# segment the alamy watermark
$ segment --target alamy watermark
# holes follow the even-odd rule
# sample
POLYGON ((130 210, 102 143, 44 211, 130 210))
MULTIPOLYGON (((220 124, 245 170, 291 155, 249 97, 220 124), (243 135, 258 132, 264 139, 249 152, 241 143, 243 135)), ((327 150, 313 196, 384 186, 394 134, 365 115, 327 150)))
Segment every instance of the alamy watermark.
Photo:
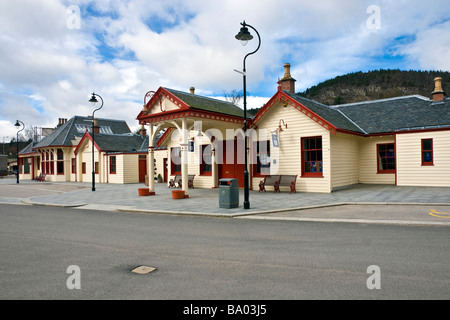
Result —
POLYGON ((367 269, 367 273, 371 274, 368 278, 366 282, 366 284, 367 288, 371 290, 376 289, 381 289, 381 271, 379 266, 375 265, 370 265, 367 269))
POLYGON ((71 266, 67 267, 66 273, 71 275, 67 278, 66 285, 69 290, 77 289, 81 289, 81 270, 79 266, 75 265, 69 265, 71 266))
POLYGON ((72 5, 67 8, 66 12, 67 16, 66 25, 69 30, 77 30, 81 29, 81 11, 78 5, 72 5))
POLYGON ((371 5, 367 8, 366 13, 371 15, 369 17, 366 21, 366 25, 368 29, 373 30, 377 30, 381 29, 381 10, 379 6, 377 5, 371 5))

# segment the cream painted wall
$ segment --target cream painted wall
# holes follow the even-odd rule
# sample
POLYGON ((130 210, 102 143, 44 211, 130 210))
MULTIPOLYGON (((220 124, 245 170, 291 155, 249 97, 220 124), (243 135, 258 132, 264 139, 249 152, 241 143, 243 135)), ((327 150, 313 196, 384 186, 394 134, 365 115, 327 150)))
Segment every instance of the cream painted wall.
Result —
POLYGON ((406 186, 441 186, 450 187, 450 131, 446 131, 437 131, 399 134, 396 136, 397 144, 397 185, 406 186), (421 153, 421 139, 433 139, 433 166, 422 166, 421 153))
POLYGON ((395 173, 385 173, 383 174, 377 173, 377 144, 394 143, 394 135, 388 135, 386 136, 368 137, 364 137, 360 139, 359 150, 360 148, 360 162, 359 160, 360 168, 360 183, 371 184, 395 184, 395 173))
POLYGON ((123 183, 138 183, 139 181, 139 155, 137 154, 123 154, 121 155, 123 167, 123 183))
POLYGON ((360 179, 360 144, 364 140, 361 137, 353 135, 340 133, 336 133, 336 135, 330 134, 331 142, 331 184, 333 189, 340 187, 359 183, 360 179))
MULTIPOLYGON (((265 130, 267 135, 266 140, 271 140, 271 132, 278 128, 281 118, 287 126, 279 135, 279 148, 276 148, 271 145, 270 151, 271 155, 271 174, 297 174, 296 188, 297 192, 321 192, 326 193, 331 192, 330 141, 331 133, 309 117, 291 106, 283 107, 282 103, 277 103, 271 107, 261 120, 257 123, 259 132, 258 136, 260 140, 265 139, 261 131, 265 130), (323 164, 323 177, 301 177, 301 137, 314 137, 317 136, 322 136, 323 164)), ((261 177, 253 177, 253 189, 258 190, 261 177)))
MULTIPOLYGON (((154 152, 154 157, 156 161, 155 164, 156 170, 157 168, 156 175, 157 177, 158 175, 159 173, 163 179, 164 176, 164 173, 163 168, 164 158, 167 158, 168 160, 168 150, 166 149, 156 149, 154 152)), ((148 156, 147 166, 149 166, 149 162, 150 156, 148 156)), ((149 169, 147 167, 147 173, 149 169)), ((169 177, 170 176, 166 177, 169 178, 169 177)))
MULTIPOLYGON (((77 171, 79 179, 78 181, 83 182, 92 182, 92 142, 86 139, 82 144, 78 150, 77 156, 79 160, 79 164, 77 167, 77 171), (86 173, 82 174, 82 164, 84 161, 86 164, 86 173)), ((102 158, 101 153, 99 154, 98 149, 95 148, 94 153, 94 162, 99 162, 99 173, 102 172, 102 163, 98 160, 102 158)), ((101 183, 103 182, 101 174, 96 174, 95 179, 96 183, 101 183)))

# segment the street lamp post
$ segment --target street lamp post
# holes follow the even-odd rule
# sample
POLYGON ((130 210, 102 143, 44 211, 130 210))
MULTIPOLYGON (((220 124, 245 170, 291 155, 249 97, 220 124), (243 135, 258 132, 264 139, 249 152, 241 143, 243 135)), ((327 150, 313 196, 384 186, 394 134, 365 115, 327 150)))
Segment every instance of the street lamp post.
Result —
POLYGON ((94 107, 98 102, 97 98, 95 97, 99 97, 101 101, 101 106, 93 111, 92 116, 92 166, 92 191, 95 191, 95 166, 94 151, 95 137, 94 126, 95 124, 94 119, 95 121, 94 115, 96 111, 100 110, 103 106, 103 101, 102 97, 97 94, 93 93, 92 94, 91 98, 89 101, 94 107))
POLYGON ((19 182, 19 141, 18 136, 20 132, 24 130, 25 126, 23 122, 19 120, 16 120, 15 126, 18 130, 22 124, 22 129, 17 131, 16 140, 16 145, 17 151, 16 155, 17 161, 17 171, 16 175, 17 179, 17 185, 19 182))
POLYGON ((244 20, 241 24, 242 26, 239 32, 235 37, 238 40, 240 40, 242 45, 245 46, 249 40, 253 39, 253 37, 249 32, 247 27, 249 27, 255 31, 258 37, 258 45, 256 49, 252 52, 248 53, 244 58, 243 63, 243 95, 244 117, 244 133, 245 145, 244 156, 245 160, 244 179, 244 209, 250 209, 249 194, 249 184, 248 161, 247 151, 248 145, 246 132, 247 130, 247 116, 246 93, 246 58, 250 55, 256 53, 259 49, 261 44, 261 40, 260 36, 258 32, 255 28, 248 24, 247 25, 244 20))

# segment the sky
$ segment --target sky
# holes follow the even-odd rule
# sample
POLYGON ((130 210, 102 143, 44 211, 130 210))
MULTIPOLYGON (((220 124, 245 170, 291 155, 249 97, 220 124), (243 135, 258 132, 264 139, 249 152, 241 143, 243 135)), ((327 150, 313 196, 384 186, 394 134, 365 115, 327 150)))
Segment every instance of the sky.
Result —
POLYGON ((93 91, 104 99, 104 107, 95 113, 96 117, 125 120, 133 131, 138 127, 136 117, 142 108, 145 94, 162 86, 187 92, 193 85, 196 94, 222 99, 233 91, 242 92, 242 75, 233 70, 242 70, 244 56, 258 48, 258 38, 254 29, 248 28, 254 38, 244 47, 235 38, 243 21, 255 28, 261 37, 261 47, 246 59, 247 81, 247 108, 259 108, 277 91, 277 82, 284 74, 283 63, 291 63, 291 74, 296 80, 296 92, 302 91, 325 80, 352 72, 385 69, 450 71, 450 0, 440 0, 219 0, 0 0, 0 142, 7 141, 16 136, 15 120, 21 120, 27 127, 56 127, 59 118, 91 115, 94 109, 88 101, 93 91))

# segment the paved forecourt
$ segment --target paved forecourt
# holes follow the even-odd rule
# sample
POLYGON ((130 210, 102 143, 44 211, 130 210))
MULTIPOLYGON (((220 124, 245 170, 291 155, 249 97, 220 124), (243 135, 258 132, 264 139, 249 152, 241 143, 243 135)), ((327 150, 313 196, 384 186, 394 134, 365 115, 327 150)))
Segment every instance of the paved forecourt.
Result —
POLYGON ((168 188, 165 184, 156 184, 155 189, 156 194, 151 196, 138 196, 138 188, 146 187, 142 184, 96 184, 96 192, 92 191, 90 183, 57 183, 29 181, 23 180, 17 185, 15 179, 0 179, 0 203, 62 206, 82 209, 115 210, 149 213, 163 213, 252 218, 278 220, 353 222, 367 223, 371 221, 399 223, 450 225, 450 188, 424 187, 402 187, 383 185, 357 185, 328 194, 316 193, 303 193, 289 194, 288 190, 279 193, 250 191, 250 210, 243 209, 243 190, 239 189, 239 208, 219 208, 219 189, 203 189, 193 188, 189 189, 189 198, 173 200, 171 191, 179 189, 168 188))

